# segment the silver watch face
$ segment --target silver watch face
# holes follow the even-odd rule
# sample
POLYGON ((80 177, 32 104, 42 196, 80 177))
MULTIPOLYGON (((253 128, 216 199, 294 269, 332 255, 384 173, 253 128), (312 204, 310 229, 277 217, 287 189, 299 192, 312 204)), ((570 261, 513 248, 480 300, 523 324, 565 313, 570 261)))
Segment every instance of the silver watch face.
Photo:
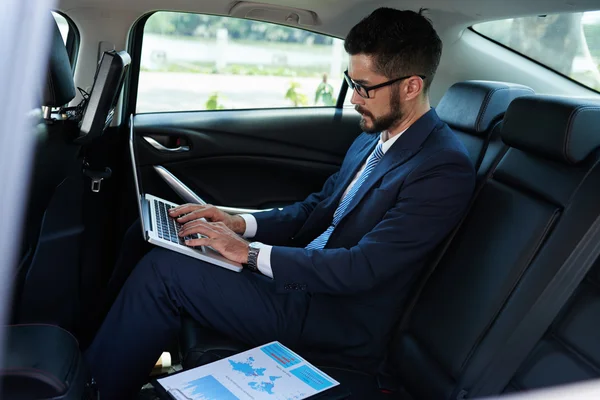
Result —
POLYGON ((261 248, 261 244, 256 242, 253 242, 249 244, 249 248, 253 250, 259 250, 261 248))

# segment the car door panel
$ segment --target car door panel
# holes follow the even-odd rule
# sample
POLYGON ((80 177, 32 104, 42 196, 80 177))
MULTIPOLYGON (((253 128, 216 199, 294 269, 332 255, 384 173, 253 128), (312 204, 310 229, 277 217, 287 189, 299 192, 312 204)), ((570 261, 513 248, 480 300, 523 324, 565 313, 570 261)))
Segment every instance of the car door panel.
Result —
POLYGON ((303 109, 287 109, 139 114, 134 119, 138 160, 141 167, 145 191, 172 199, 168 187, 154 170, 152 166, 161 165, 209 203, 227 206, 260 209, 282 206, 304 199, 307 195, 320 189, 325 180, 338 169, 349 146, 361 131, 358 124, 359 117, 352 109, 318 108, 303 109), (148 142, 145 136, 172 149, 183 148, 187 151, 158 150, 156 145, 148 142))

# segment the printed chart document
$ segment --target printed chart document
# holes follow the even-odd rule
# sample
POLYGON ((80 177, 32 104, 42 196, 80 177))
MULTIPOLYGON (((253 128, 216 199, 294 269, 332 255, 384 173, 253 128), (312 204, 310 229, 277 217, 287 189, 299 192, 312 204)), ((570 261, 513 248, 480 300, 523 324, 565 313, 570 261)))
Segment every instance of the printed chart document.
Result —
POLYGON ((273 342, 239 354, 196 368, 156 380, 171 397, 178 400, 302 400, 340 384, 307 362, 299 356, 278 342, 273 342))

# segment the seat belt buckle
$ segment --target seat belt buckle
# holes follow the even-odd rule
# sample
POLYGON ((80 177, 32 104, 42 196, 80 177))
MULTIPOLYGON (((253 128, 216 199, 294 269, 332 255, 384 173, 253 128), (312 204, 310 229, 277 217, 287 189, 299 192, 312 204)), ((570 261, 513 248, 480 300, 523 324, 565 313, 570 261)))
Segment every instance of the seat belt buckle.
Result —
POLYGON ((91 179, 91 191, 95 193, 99 193, 101 189, 101 182, 105 179, 111 178, 112 173, 110 168, 106 167, 102 170, 96 171, 98 170, 91 170, 84 165, 83 174, 91 179))
POLYGON ((92 178, 91 183, 91 188, 92 192, 96 193, 100 192, 101 184, 101 180, 102 182, 103 178, 92 178))

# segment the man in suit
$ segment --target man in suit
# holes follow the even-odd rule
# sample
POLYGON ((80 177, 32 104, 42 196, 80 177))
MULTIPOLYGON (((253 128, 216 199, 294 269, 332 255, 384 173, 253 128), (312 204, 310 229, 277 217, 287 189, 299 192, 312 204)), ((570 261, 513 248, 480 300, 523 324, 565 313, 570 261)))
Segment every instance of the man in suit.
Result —
POLYGON ((200 233, 207 238, 191 240, 188 245, 210 245, 228 259, 245 264, 245 270, 238 274, 161 248, 150 251, 133 270, 86 355, 104 397, 115 399, 132 395, 146 379, 158 356, 179 331, 181 313, 186 313, 205 326, 254 346, 276 339, 307 356, 319 354, 319 359, 373 372, 383 359, 386 346, 410 289, 435 249, 463 216, 474 188, 475 172, 464 147, 430 106, 427 94, 441 55, 442 43, 429 21, 417 12, 378 8, 349 32, 344 45, 351 58, 346 76, 363 132, 350 147, 339 171, 328 179, 320 192, 284 209, 232 217, 212 206, 186 205, 174 209, 170 216, 184 223, 180 236, 200 233))

